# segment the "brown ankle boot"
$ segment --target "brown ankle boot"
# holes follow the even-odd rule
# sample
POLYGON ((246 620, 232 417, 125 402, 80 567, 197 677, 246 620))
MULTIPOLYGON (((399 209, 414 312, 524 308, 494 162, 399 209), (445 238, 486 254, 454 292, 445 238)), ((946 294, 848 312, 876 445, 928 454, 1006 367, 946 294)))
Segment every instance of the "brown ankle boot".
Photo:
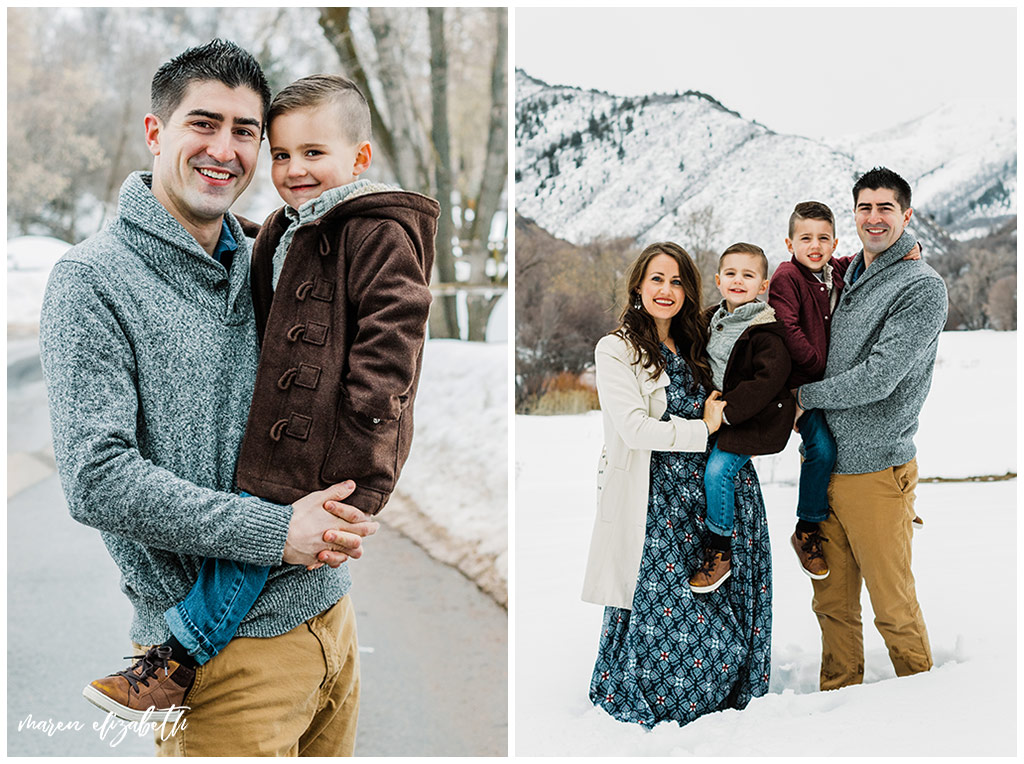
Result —
POLYGON ((793 547, 796 552, 800 562, 801 568, 806 575, 815 580, 822 580, 828 577, 829 569, 823 555, 822 541, 827 540, 822 537, 819 530, 815 530, 808 533, 802 533, 795 531, 790 540, 793 547))
POLYGON ((724 552, 706 547, 704 561, 701 566, 689 579, 689 585, 692 592, 701 594, 715 591, 731 574, 731 559, 724 559, 724 552))
POLYGON ((132 656, 138 659, 130 668, 90 683, 83 691, 83 696, 93 704, 119 718, 131 721, 151 721, 158 724, 164 721, 176 722, 181 714, 185 698, 194 681, 195 671, 170 659, 171 648, 165 645, 150 647, 144 656, 132 656))

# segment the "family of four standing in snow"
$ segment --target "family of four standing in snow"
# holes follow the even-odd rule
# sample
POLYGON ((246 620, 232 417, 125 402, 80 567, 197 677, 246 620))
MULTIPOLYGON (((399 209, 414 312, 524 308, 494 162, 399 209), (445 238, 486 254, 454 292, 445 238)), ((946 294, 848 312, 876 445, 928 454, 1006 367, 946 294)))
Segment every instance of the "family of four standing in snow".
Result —
POLYGON ((864 669, 860 590, 866 584, 879 629, 898 677, 931 669, 932 656, 910 566, 917 470, 913 438, 931 381, 939 335, 946 321, 947 297, 943 279, 920 259, 920 249, 906 227, 912 216, 911 189, 904 179, 887 168, 875 168, 858 179, 853 189, 855 223, 863 248, 854 258, 831 258, 837 244, 832 210, 817 201, 798 204, 791 215, 786 245, 793 256, 769 279, 767 258, 758 246, 738 242, 723 252, 715 279, 723 300, 702 311, 700 275, 691 257, 674 242, 650 244, 630 268, 620 326, 596 345, 596 376, 606 438, 598 474, 598 504, 582 598, 605 606, 599 651, 590 686, 590 699, 617 719, 651 726, 668 719, 684 724, 709 711, 741 707, 767 691, 770 675, 771 559, 763 498, 750 456, 781 452, 793 428, 799 430, 803 448, 796 527, 791 539, 801 567, 813 582, 813 604, 822 633, 821 690, 862 682, 864 669))

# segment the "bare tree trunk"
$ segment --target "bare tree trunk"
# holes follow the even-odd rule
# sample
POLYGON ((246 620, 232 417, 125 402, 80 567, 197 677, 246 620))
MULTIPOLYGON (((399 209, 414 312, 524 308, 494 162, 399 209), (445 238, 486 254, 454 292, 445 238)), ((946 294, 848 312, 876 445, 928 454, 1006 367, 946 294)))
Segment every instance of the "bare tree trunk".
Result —
POLYGON ((394 169, 398 178, 396 151, 392 134, 372 97, 367 74, 358 57, 349 23, 350 7, 322 7, 320 11, 319 22, 326 38, 338 54, 344 74, 357 84, 369 102, 374 148, 380 150, 389 165, 394 169))
MULTIPOLYGON (((432 122, 431 134, 435 156, 436 191, 441 208, 436 241, 435 263, 440 281, 445 284, 455 283, 455 274, 452 242, 454 230, 451 205, 452 183, 447 91, 448 77, 447 53, 444 32, 444 8, 428 8, 431 56, 432 122)), ((430 318, 430 332, 432 337, 460 338, 456 309, 456 296, 439 296, 434 302, 430 318)))
POLYGON ((493 8, 496 22, 496 42, 491 81, 491 101, 489 130, 486 157, 475 216, 468 237, 471 242, 481 242, 486 247, 493 217, 497 210, 508 173, 507 88, 507 13, 506 8, 493 8))
POLYGON ((126 98, 121 118, 118 122, 118 137, 114 155, 110 163, 108 178, 105 189, 102 206, 103 211, 102 218, 99 222, 97 230, 102 227, 113 209, 117 204, 120 185, 123 181, 125 174, 121 166, 129 135, 129 126, 133 124, 130 119, 133 105, 130 99, 126 98))
POLYGON ((369 25, 375 39, 379 63, 378 72, 382 91, 387 107, 394 149, 395 171, 399 184, 406 188, 425 189, 430 187, 429 166, 422 143, 426 130, 422 120, 417 117, 415 107, 405 78, 401 76, 404 70, 403 59, 404 52, 398 32, 391 20, 392 9, 371 6, 368 10, 369 25))
MULTIPOLYGON (((502 191, 506 184, 508 171, 507 129, 507 11, 503 8, 494 8, 496 41, 491 80, 491 104, 489 130, 485 164, 474 218, 469 232, 467 244, 471 267, 470 283, 478 285, 491 283, 486 268, 489 252, 488 245, 492 222, 500 201, 502 191)), ((469 319, 469 340, 482 342, 486 337, 486 328, 490 314, 501 295, 469 294, 467 300, 469 319)))

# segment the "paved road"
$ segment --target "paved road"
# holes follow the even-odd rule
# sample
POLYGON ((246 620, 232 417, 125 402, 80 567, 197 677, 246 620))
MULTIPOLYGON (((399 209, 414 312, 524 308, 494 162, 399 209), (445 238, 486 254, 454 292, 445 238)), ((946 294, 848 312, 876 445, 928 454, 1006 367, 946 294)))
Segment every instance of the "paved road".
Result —
MULTIPOLYGON (((47 470, 49 434, 42 382, 31 361, 18 362, 19 350, 14 346, 9 354, 8 427, 8 755, 152 756, 152 741, 129 732, 113 747, 115 730, 103 737, 92 725, 103 721, 103 714, 81 698, 81 688, 92 679, 119 668, 130 649, 126 633, 132 610, 118 588, 119 574, 96 531, 76 523, 68 516, 58 478, 47 470), (34 726, 50 721, 81 728, 48 731, 34 726)), ((400 534, 384 526, 367 544, 366 556, 351 565, 361 647, 363 690, 357 756, 505 755, 507 751, 507 613, 454 569, 437 562, 400 534)))

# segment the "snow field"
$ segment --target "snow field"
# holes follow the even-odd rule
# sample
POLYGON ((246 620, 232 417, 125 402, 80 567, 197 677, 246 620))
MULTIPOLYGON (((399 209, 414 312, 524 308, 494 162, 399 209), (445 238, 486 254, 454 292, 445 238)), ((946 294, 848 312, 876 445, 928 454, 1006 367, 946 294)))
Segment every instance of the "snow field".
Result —
MULTIPOLYGON (((516 417, 515 753, 520 756, 595 755, 733 756, 752 755, 1014 755, 1016 739, 1017 614, 1016 563, 1016 480, 918 484, 916 507, 926 526, 915 535, 913 565, 919 598, 928 628, 935 666, 929 673, 897 679, 876 629, 866 590, 862 598, 866 665, 865 684, 827 693, 817 692, 821 634, 810 605, 812 590, 788 542, 795 520, 797 461, 793 438, 786 453, 757 464, 767 509, 773 554, 773 659, 769 695, 753 700, 745 710, 709 714, 684 727, 668 722, 651 731, 618 722, 590 704, 587 694, 600 631, 601 608, 579 599, 594 514, 596 467, 602 441, 600 413, 571 417, 516 417)), ((933 384, 916 441, 922 478, 1016 473, 1015 333, 975 332, 943 334, 933 384), (994 402, 997 416, 978 416, 975 400, 994 402)))

